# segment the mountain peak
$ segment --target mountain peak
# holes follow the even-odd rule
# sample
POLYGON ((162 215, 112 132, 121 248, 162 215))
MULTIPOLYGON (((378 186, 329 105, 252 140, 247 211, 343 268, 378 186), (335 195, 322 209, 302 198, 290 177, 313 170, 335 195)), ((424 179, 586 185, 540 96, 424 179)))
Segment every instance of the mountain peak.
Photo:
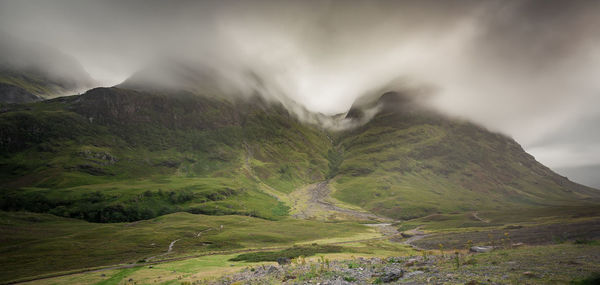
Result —
POLYGON ((347 113, 345 117, 346 119, 359 120, 369 120, 367 114, 373 115, 379 113, 386 112, 396 112, 400 111, 404 112, 418 110, 422 110, 423 106, 417 102, 417 95, 411 93, 407 91, 388 91, 381 93, 375 93, 376 95, 365 96, 356 100, 347 113))

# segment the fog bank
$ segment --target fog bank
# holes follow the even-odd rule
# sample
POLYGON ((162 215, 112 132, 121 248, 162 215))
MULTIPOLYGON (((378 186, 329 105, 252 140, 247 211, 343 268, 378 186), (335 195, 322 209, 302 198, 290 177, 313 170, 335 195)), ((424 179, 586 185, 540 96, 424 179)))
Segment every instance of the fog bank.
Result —
POLYGON ((258 91, 274 98, 290 98, 314 113, 335 114, 347 111, 355 99, 392 82, 432 88, 428 102, 445 113, 469 119, 513 137, 542 162, 552 167, 583 167, 597 164, 600 159, 600 137, 596 136, 600 113, 597 107, 600 102, 600 32, 600 1, 547 1, 543 0, 505 1, 186 1, 84 1, 67 0, 12 1, 2 0, 0 4, 0 25, 6 32, 56 48, 78 59, 91 76, 104 85, 119 84, 140 69, 148 68, 158 58, 171 58, 208 67, 226 78, 234 92, 258 91))

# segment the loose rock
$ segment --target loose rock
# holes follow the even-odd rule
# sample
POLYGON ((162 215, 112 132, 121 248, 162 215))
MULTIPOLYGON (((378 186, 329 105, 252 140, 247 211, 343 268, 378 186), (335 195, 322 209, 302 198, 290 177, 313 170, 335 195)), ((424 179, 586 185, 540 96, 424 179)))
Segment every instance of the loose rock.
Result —
POLYGON ((491 246, 474 246, 470 248, 470 251, 473 252, 480 253, 484 253, 489 252, 493 250, 493 247, 491 246))

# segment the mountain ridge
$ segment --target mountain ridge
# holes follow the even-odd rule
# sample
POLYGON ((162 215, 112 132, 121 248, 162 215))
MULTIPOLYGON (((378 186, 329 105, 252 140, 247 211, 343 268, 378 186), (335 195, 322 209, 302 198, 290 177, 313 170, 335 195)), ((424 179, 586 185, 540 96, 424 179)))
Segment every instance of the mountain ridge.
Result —
POLYGON ((594 203, 600 195, 598 191, 571 182, 539 164, 510 138, 490 132, 474 124, 454 120, 432 111, 404 106, 391 107, 390 102, 407 102, 401 93, 387 93, 383 101, 388 103, 367 123, 348 130, 330 131, 302 122, 281 105, 256 99, 220 100, 187 92, 168 93, 143 91, 114 87, 93 89, 82 95, 58 98, 38 103, 11 106, 0 115, 0 143, 4 210, 27 210, 102 222, 131 221, 175 211, 214 214, 247 214, 274 220, 287 215, 286 204, 261 190, 261 182, 284 194, 304 185, 332 179, 332 195, 339 200, 394 219, 407 219, 431 214, 480 209, 502 209, 560 204, 594 203), (177 199, 157 191, 167 187, 177 199), (247 175, 244 165, 250 165, 255 175, 247 175), (142 186, 128 186, 130 181, 144 181, 142 186))

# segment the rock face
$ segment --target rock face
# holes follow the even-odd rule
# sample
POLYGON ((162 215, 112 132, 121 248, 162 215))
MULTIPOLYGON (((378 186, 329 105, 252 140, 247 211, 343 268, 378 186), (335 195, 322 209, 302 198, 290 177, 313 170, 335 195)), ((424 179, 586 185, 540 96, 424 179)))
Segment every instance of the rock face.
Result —
POLYGON ((493 247, 491 246, 474 246, 470 248, 470 251, 473 252, 480 253, 484 253, 489 252, 493 250, 493 247))
POLYGON ((89 159, 100 160, 99 164, 104 165, 111 165, 117 162, 118 158, 111 154, 107 152, 103 151, 99 151, 83 150, 78 153, 79 156, 89 159))
POLYGON ((12 85, 8 84, 0 83, 0 103, 27 103, 40 101, 43 99, 40 97, 35 95, 28 92, 24 89, 17 86, 12 85))

